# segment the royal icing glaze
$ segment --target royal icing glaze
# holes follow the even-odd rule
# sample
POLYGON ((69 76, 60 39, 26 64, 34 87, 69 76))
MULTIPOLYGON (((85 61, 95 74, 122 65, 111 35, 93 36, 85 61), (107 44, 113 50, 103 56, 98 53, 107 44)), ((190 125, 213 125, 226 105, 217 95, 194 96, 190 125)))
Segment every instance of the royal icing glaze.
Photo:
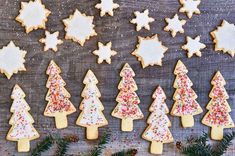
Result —
POLYGON ((180 33, 184 33, 183 25, 187 24, 186 23, 186 21, 184 20, 179 20, 179 18, 177 14, 176 13, 172 19, 168 18, 165 18, 165 19, 168 24, 164 29, 166 31, 171 31, 172 38, 173 37, 175 37, 178 32, 180 33))
POLYGON ((101 17, 105 15, 106 13, 110 15, 111 16, 113 16, 113 10, 119 8, 119 5, 118 4, 113 2, 113 0, 101 0, 101 3, 98 4, 94 7, 101 10, 100 13, 100 15, 101 17))
POLYGON ((196 14, 200 14, 200 9, 199 11, 198 7, 201 2, 200 0, 180 0, 180 2, 183 6, 180 8, 179 12, 185 12, 187 14, 188 18, 192 18, 192 17, 194 13, 196 14))
POLYGON ((59 39, 58 40, 59 32, 57 31, 53 33, 51 33, 48 31, 45 32, 46 37, 39 40, 39 42, 43 43, 45 44, 44 49, 44 51, 46 51, 50 49, 51 49, 56 52, 58 50, 57 45, 59 45, 63 43, 63 41, 59 39))
POLYGON ((178 60, 178 61, 175 68, 174 73, 176 75, 186 75, 188 72, 188 70, 181 60, 178 60))
POLYGON ((193 84, 192 82, 187 75, 177 75, 175 80, 174 83, 173 87, 176 88, 183 88, 181 87, 188 88, 189 88, 194 85, 193 84))
POLYGON ((226 84, 226 83, 223 77, 219 71, 217 72, 216 73, 211 82, 212 85, 221 86, 227 85, 226 84))

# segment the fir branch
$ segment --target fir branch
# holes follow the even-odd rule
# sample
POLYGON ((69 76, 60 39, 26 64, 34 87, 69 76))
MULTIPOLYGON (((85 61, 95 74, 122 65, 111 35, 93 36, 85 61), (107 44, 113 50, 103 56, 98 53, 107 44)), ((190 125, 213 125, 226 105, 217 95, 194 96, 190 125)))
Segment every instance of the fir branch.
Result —
POLYGON ((123 150, 119 152, 112 154, 112 156, 135 156, 136 155, 138 151, 135 149, 129 149, 127 150, 123 150))
POLYGON ((46 151, 52 146, 54 142, 54 138, 50 135, 46 137, 36 146, 35 150, 34 148, 31 155, 34 156, 40 156, 42 152, 46 151))
POLYGON ((100 139, 98 144, 97 147, 94 148, 91 152, 91 156, 99 156, 102 154, 102 150, 107 147, 106 146, 106 145, 110 140, 111 134, 106 132, 105 134, 104 132, 104 134, 101 139, 100 139))
POLYGON ((57 148, 55 154, 57 156, 64 156, 67 152, 70 142, 71 143, 77 142, 79 140, 77 136, 73 135, 69 135, 67 136, 66 136, 62 138, 57 138, 56 142, 57 144, 57 148))

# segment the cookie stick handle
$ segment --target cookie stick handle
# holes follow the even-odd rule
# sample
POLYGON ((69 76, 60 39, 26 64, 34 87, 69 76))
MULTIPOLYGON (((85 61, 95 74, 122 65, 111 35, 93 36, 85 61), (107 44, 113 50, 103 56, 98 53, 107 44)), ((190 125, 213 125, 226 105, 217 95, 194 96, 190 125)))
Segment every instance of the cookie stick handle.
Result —
POLYGON ((126 131, 129 132, 133 130, 133 119, 131 118, 126 118, 122 119, 122 122, 121 127, 122 131, 126 131))
POLYGON ((181 116, 181 119, 182 125, 184 128, 189 127, 193 127, 194 125, 194 119, 192 115, 185 115, 181 116))
POLYGON ((91 140, 98 139, 98 127, 94 126, 89 126, 88 128, 87 126, 86 132, 86 136, 88 140, 91 140))
POLYGON ((27 139, 20 139, 18 142, 18 152, 28 152, 30 149, 30 141, 27 139))
POLYGON ((60 113, 56 114, 55 118, 56 128, 59 129, 66 128, 68 126, 67 119, 67 115, 64 113, 60 113))
POLYGON ((223 138, 223 128, 221 127, 216 126, 212 126, 211 131, 211 138, 214 140, 222 140, 223 138))
POLYGON ((153 154, 162 154, 163 148, 163 143, 154 141, 152 141, 150 147, 150 153, 153 154))

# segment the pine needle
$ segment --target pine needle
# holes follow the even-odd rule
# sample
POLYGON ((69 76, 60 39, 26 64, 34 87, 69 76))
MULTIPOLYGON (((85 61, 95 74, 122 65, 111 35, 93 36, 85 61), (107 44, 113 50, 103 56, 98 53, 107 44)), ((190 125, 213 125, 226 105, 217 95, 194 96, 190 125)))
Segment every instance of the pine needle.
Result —
POLYGON ((91 156, 99 156, 102 154, 102 150, 107 147, 106 146, 106 145, 110 140, 111 134, 107 133, 104 133, 104 134, 101 139, 100 139, 98 144, 97 147, 94 148, 91 152, 91 156))
POLYGON ((136 155, 138 151, 135 149, 129 149, 127 150, 123 150, 119 152, 112 154, 112 156, 135 156, 136 155))
POLYGON ((46 137, 36 146, 35 150, 34 148, 31 155, 34 156, 40 156, 42 152, 44 152, 48 150, 52 146, 54 142, 54 138, 50 135, 46 137))

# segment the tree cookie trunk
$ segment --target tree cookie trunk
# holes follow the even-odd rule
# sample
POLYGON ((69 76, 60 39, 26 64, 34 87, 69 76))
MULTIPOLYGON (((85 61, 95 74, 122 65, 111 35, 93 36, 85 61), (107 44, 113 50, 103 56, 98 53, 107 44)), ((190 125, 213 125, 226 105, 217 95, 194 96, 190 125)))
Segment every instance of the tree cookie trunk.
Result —
POLYGON ((124 118, 126 119, 122 119, 122 123, 121 127, 122 131, 128 131, 129 132, 133 130, 133 119, 131 118, 124 118))
POLYGON ((151 144, 150 149, 150 153, 153 154, 162 154, 163 150, 163 143, 154 141, 152 141, 151 144))
POLYGON ((18 142, 18 152, 26 152, 30 151, 30 143, 29 139, 20 139, 18 142))
POLYGON ((194 119, 192 115, 183 115, 185 116, 181 116, 181 119, 182 125, 184 128, 189 127, 193 127, 194 125, 194 119))

